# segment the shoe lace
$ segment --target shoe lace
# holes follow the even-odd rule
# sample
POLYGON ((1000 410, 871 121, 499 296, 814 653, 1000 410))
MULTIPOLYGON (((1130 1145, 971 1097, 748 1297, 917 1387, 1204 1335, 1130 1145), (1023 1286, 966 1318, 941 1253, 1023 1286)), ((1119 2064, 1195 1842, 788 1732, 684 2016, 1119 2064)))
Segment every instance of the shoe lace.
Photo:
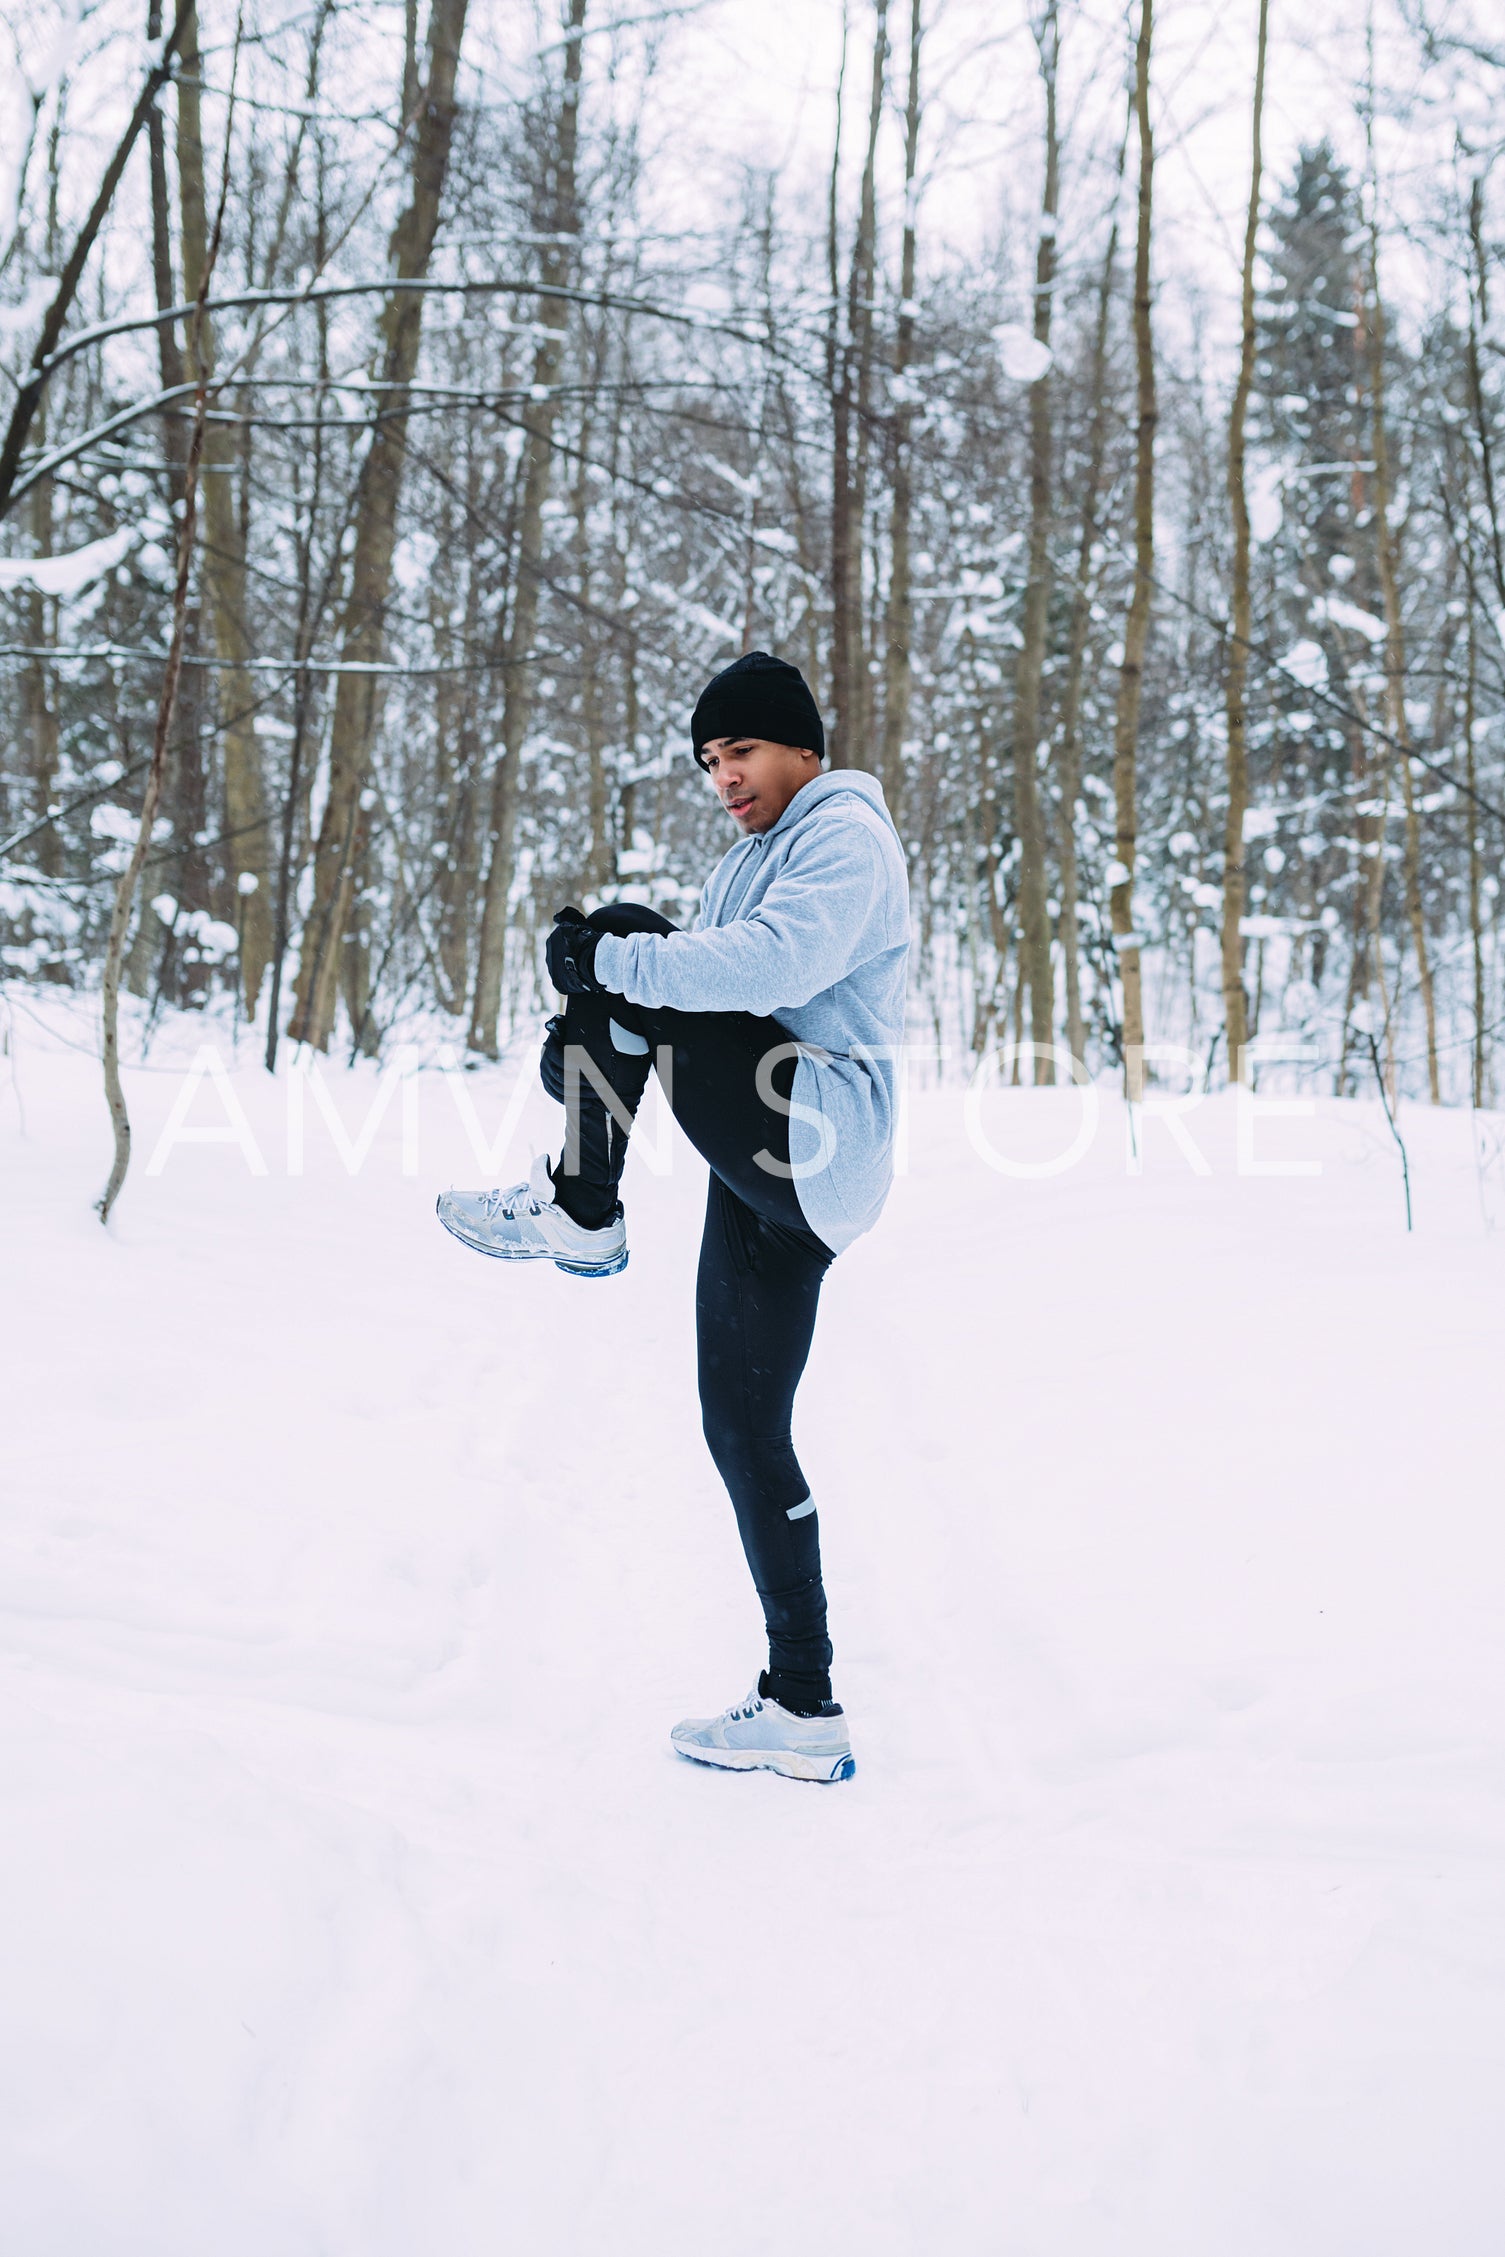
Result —
POLYGON ((764 1704, 762 1699, 755 1687, 742 1701, 733 1704, 724 1712, 727 1719, 747 1719, 760 1712, 764 1704))
POLYGON ((535 1160, 529 1179, 512 1185, 494 1188, 483 1196, 482 1207, 487 1219, 494 1219, 499 1212, 508 1220, 515 1220, 524 1212, 535 1217, 540 1214, 544 1205, 551 1203, 552 1180, 547 1173, 547 1156, 535 1160))
POLYGON ((541 1210, 529 1184, 524 1183, 494 1188, 486 1193, 481 1202, 483 1211, 488 1219, 494 1219, 499 1213, 509 1220, 516 1219, 524 1210, 536 1216, 541 1210))

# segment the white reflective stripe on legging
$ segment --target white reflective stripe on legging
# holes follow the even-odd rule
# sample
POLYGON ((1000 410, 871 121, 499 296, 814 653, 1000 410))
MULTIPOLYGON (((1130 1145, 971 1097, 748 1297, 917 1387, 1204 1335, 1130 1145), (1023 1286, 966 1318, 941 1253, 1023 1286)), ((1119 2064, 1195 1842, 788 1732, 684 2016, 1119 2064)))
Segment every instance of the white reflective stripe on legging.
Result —
POLYGON ((787 1510, 786 1517, 791 1521, 795 1521, 814 1513, 816 1509, 814 1498, 810 1497, 796 1507, 787 1510))

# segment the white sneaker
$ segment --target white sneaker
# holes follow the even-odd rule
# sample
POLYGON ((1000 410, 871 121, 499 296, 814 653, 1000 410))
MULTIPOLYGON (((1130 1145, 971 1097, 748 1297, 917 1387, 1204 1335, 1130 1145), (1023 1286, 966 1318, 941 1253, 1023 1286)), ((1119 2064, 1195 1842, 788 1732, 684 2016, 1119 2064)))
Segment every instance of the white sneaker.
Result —
POLYGON ((573 1220, 557 1202, 546 1156, 536 1158, 528 1181, 482 1192, 445 1191, 436 1202, 437 1217, 448 1231, 476 1251, 505 1260, 550 1259, 568 1274, 591 1277, 615 1275, 626 1267, 628 1259, 624 1220, 620 1207, 613 1221, 600 1229, 588 1230, 573 1220))
POLYGON ((844 1713, 806 1718, 790 1712, 773 1699, 761 1697, 756 1688, 742 1701, 712 1719, 686 1719, 674 1727, 670 1739, 677 1752, 691 1760, 734 1769, 768 1768, 790 1778, 830 1783, 854 1777, 855 1765, 844 1713))

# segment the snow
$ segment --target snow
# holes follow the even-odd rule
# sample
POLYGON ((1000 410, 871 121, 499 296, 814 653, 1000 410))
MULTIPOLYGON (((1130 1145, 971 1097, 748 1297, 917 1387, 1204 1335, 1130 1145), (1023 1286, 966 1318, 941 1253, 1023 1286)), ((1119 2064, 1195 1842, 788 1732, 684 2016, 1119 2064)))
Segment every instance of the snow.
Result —
POLYGON ((735 623, 725 620, 707 607, 686 597, 682 592, 665 583, 654 580, 647 583, 648 591, 671 611, 700 628, 715 644, 740 643, 743 631, 735 623))
POLYGON ((0 243, 8 244, 20 214, 25 155, 31 152, 40 111, 70 67, 78 41, 83 0, 42 0, 42 4, 13 12, 6 22, 5 53, 0 53, 0 243))
POLYGON ((126 556, 137 536, 134 528, 124 527, 67 554, 33 559, 0 558, 0 592, 27 587, 46 595, 66 598, 76 596, 114 569, 126 556))
POLYGON ((1246 479, 1246 498, 1252 539, 1257 543, 1269 543, 1277 537, 1283 521, 1283 497, 1284 471, 1278 463, 1257 464, 1246 479))
POLYGON ((1337 626, 1354 632, 1373 645, 1384 641, 1387 631, 1383 619, 1342 598, 1330 595, 1317 598, 1312 607, 1313 616, 1324 617, 1337 626))
POLYGON ((6 347, 18 340, 25 338, 33 328, 39 325, 56 291, 58 278, 44 274, 33 277, 28 283, 20 299, 11 305, 0 306, 0 347, 6 347))
MULTIPOLYGON (((141 828, 141 818, 139 814, 107 802, 99 802, 90 811, 90 831, 94 837, 134 846, 141 828)), ((153 841, 165 838, 171 834, 171 821, 166 817, 154 820, 152 831, 153 841)))
MULTIPOLYGON (((472 1258, 433 1223, 435 1189, 477 1177, 453 1084, 418 1075, 418 1151, 392 1102, 354 1175, 309 1107, 300 1175, 286 1167, 288 1095, 221 1026, 170 1020, 126 1079, 138 1159, 108 1234, 91 1214, 109 1149, 88 1009, 14 987, 0 1081, 0 1343, 7 1388, 3 1545, 0 2156, 8 2246, 41 2256, 150 2249, 154 2257, 470 2257, 505 2248, 673 2257, 821 2250, 838 2257, 1175 2257, 1494 2252, 1505 2191, 1505 1722, 1498 1411, 1505 1240, 1486 1231, 1468 1115, 1404 1107, 1418 1222, 1405 1236, 1397 1156, 1375 1102, 1244 1117, 1247 1163, 1322 1162, 1319 1177, 1242 1173, 1231 1097, 1181 1112, 1206 1176, 1146 1107, 1136 1176, 1113 1092, 1079 1166, 1027 1181, 986 1163, 968 1139, 960 1089, 921 1091, 889 1215, 833 1269, 798 1424, 820 1508, 857 1779, 831 1792, 692 1769, 667 1751, 668 1724, 735 1698, 758 1666, 757 1618, 730 1517, 696 1430, 690 1305, 702 1174, 681 1146, 667 1176, 630 1162, 631 1269, 602 1287, 472 1258), (253 1177, 236 1142, 181 1146, 146 1169, 196 1046, 216 1042, 267 1169, 253 1177)), ((1076 1136, 1079 1094, 999 1089, 975 1113, 1009 1166, 1047 1162, 1076 1136)), ((527 1072, 505 1172, 518 1175, 558 1121, 527 1072)), ((326 1089, 355 1141, 379 1076, 324 1063, 326 1089)), ((514 1070, 454 1075, 494 1136, 514 1070)), ((190 1122, 225 1125, 208 1076, 190 1122)))
POLYGON ((1304 688, 1311 689, 1325 687, 1327 679, 1326 657, 1320 645, 1309 638, 1297 642, 1280 662, 1281 669, 1304 688))
POLYGON ((1053 355, 1050 347, 1035 338, 1031 331, 1018 325, 1007 324, 994 328, 992 335, 997 345, 1004 374, 1010 381, 1027 384, 1034 383, 1047 374, 1053 363, 1053 355))

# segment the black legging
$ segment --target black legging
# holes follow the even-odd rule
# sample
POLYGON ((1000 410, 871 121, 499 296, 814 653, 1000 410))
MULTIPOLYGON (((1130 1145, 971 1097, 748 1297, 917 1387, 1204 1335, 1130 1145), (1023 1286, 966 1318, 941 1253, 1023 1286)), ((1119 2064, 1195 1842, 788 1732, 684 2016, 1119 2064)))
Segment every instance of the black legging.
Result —
MULTIPOLYGON (((665 1088, 676 1119, 711 1170, 696 1295, 699 1387, 706 1441, 731 1498, 768 1631, 770 1691, 793 1707, 813 1707, 832 1694, 817 1514, 790 1438, 793 1400, 811 1345, 821 1283, 833 1256, 805 1222, 789 1167, 788 1116, 757 1090, 758 1068, 770 1050, 781 1052, 766 1081, 787 1104, 795 1066, 792 1038, 779 1022, 742 1013, 690 1013, 639 1006, 609 995, 569 998, 563 1018, 552 1021, 540 1068, 546 1089, 567 1105, 567 1146, 555 1178, 562 1204, 587 1226, 600 1226, 614 1211, 629 1136, 592 1083, 585 1061, 593 1065, 631 1122, 661 1048, 672 1053, 665 1088), (625 1052, 612 1037, 612 1025, 649 1043, 651 1056, 625 1052)), ((588 922, 607 933, 673 932, 673 924, 646 906, 614 903, 593 913, 588 922)))

